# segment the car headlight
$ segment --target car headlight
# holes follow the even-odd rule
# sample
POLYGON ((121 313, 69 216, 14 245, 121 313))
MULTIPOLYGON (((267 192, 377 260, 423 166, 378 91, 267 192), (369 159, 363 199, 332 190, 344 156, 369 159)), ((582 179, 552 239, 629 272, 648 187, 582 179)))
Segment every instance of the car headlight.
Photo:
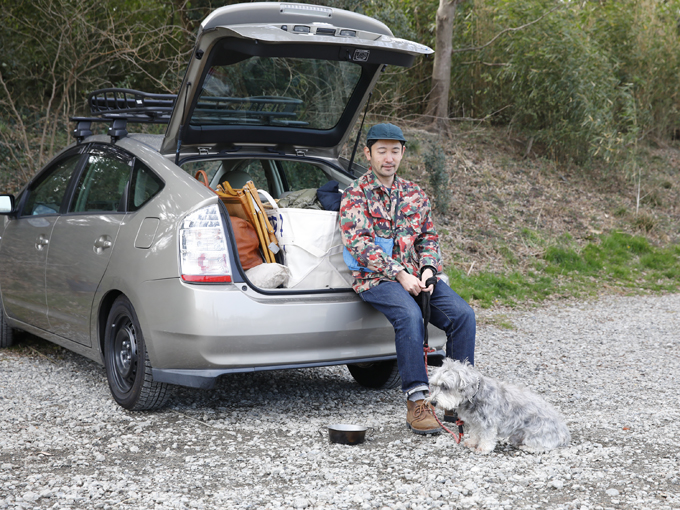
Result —
POLYGON ((188 282, 217 283, 231 282, 231 267, 225 234, 220 213, 217 205, 213 204, 192 213, 185 217, 180 228, 179 237, 180 246, 181 276, 183 280, 188 282))

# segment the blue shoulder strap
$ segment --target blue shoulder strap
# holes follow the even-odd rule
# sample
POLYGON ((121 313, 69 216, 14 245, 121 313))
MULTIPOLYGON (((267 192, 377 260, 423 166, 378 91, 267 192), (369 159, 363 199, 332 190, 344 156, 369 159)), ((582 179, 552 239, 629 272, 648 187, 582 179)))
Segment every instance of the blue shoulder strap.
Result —
MULTIPOLYGON (((348 268, 355 271, 364 270, 370 272, 374 271, 360 265, 358 261, 354 258, 346 247, 343 248, 343 259, 348 268)), ((391 259, 394 243, 394 239, 375 236, 375 242, 391 259)))

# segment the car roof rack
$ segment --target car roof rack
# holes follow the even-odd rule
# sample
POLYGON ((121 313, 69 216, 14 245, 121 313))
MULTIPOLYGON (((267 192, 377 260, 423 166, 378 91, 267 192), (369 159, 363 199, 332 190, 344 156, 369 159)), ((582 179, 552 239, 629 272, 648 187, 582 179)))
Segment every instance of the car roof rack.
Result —
POLYGON ((79 145, 86 138, 93 135, 91 128, 92 123, 96 122, 103 123, 110 123, 108 134, 111 138, 111 142, 113 143, 119 139, 124 138, 128 133, 126 128, 127 126, 127 119, 123 118, 91 117, 71 117, 69 120, 78 124, 72 133, 79 145))
POLYGON ((88 103, 90 107, 91 114, 97 117, 70 117, 71 121, 78 122, 73 134, 79 144, 87 137, 92 135, 91 126, 93 122, 111 123, 108 132, 112 139, 112 143, 128 134, 126 127, 128 122, 135 123, 144 123, 165 124, 169 122, 177 96, 173 94, 162 94, 148 93, 130 89, 118 88, 108 88, 94 91, 88 95, 88 103))
POLYGON ((88 95, 88 102, 92 115, 101 115, 110 118, 125 118, 130 122, 153 123, 168 123, 173 110, 177 94, 162 94, 148 93, 130 89, 118 88, 98 89, 88 95))

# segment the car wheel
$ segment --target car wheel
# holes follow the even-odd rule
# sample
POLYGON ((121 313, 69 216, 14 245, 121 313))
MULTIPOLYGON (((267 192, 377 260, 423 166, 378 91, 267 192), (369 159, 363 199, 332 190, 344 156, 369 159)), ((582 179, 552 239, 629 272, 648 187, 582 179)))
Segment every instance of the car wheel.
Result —
POLYGON ((350 373, 357 383, 364 387, 378 389, 389 389, 398 387, 401 383, 396 360, 389 360, 384 361, 354 364, 348 364, 347 367, 350 373))
POLYGON ((107 377, 112 395, 118 404, 127 409, 136 411, 156 409, 163 406, 170 394, 170 390, 167 384, 154 382, 152 378, 152 369, 146 349, 143 334, 133 307, 129 300, 124 296, 120 296, 114 303, 108 317, 106 326, 104 350, 107 377))
POLYGON ((14 332, 7 322, 7 319, 4 310, 2 306, 2 302, 0 300, 0 348, 5 348, 9 347, 13 345, 14 337, 14 332))

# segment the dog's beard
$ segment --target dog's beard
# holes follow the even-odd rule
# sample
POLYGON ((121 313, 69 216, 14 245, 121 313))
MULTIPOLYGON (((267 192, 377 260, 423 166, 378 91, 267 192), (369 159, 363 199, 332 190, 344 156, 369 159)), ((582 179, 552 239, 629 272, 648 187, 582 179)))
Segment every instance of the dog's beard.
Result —
POLYGON ((428 400, 433 403, 439 408, 446 410, 456 410, 463 400, 462 396, 456 390, 446 390, 438 386, 431 386, 431 393, 428 400))

